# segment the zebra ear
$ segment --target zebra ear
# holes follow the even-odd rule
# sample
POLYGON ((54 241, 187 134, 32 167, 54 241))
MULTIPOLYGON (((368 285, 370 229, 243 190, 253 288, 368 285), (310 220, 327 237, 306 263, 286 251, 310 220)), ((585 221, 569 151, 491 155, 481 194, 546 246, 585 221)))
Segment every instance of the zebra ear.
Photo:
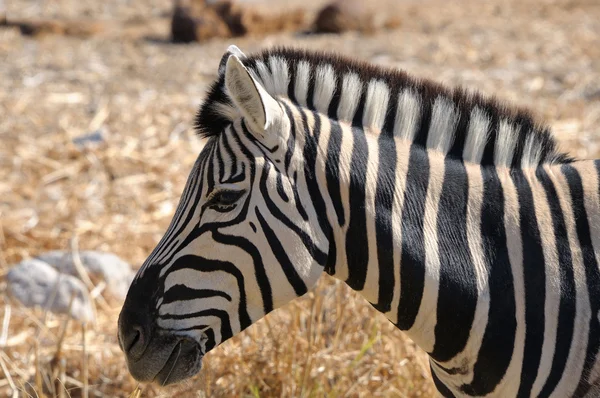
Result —
POLYGON ((227 60, 225 74, 225 85, 231 99, 235 105, 250 124, 254 131, 264 133, 277 120, 281 110, 277 102, 262 86, 257 80, 255 80, 239 58, 235 55, 231 55, 227 60))

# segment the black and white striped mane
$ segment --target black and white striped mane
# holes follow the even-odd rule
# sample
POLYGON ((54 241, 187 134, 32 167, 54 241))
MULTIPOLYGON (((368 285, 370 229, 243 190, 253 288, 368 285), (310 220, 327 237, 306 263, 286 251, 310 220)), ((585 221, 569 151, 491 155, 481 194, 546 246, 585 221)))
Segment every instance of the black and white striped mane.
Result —
MULTIPOLYGON (((547 127, 537 123, 529 112, 503 103, 495 99, 458 88, 450 89, 432 81, 415 78, 402 71, 382 67, 332 54, 285 48, 278 48, 245 57, 242 61, 248 70, 259 79, 268 93, 277 98, 287 98, 297 104, 339 120, 337 112, 343 91, 342 84, 344 78, 351 74, 358 76, 360 86, 360 99, 353 120, 343 120, 358 126, 362 125, 362 109, 369 84, 375 81, 386 86, 389 97, 382 133, 391 136, 397 111, 400 95, 408 91, 417 101, 413 108, 417 114, 418 126, 412 139, 413 143, 427 147, 435 100, 441 100, 452 112, 454 129, 446 129, 447 156, 484 165, 506 163, 512 167, 519 167, 523 164, 532 165, 547 163, 566 163, 573 160, 557 149, 556 142, 547 127), (316 91, 332 89, 332 81, 335 87, 327 105, 313 101, 316 91), (299 72, 307 78, 307 87, 296 87, 299 72), (464 153, 479 153, 472 160, 464 153), (302 101, 297 101, 298 91, 306 98, 302 101), (479 128, 472 127, 483 120, 487 121, 479 128), (470 151, 465 151, 465 146, 471 146, 470 151), (329 72, 326 77, 323 73, 323 69, 329 72), (474 132, 477 137, 467 137, 474 132)), ((224 83, 224 74, 220 73, 219 77, 213 84, 204 103, 196 116, 196 127, 201 137, 211 137, 219 135, 236 115, 236 111, 227 94, 224 83)))

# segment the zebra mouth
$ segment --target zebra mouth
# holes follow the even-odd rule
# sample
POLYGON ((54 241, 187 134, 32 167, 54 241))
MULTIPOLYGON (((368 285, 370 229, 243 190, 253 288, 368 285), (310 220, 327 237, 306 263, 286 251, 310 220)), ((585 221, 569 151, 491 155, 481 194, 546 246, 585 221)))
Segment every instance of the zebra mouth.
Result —
POLYGON ((187 338, 183 338, 175 345, 170 355, 161 369, 155 376, 154 381, 162 386, 174 384, 191 377, 197 374, 201 368, 203 355, 200 347, 198 343, 187 338))

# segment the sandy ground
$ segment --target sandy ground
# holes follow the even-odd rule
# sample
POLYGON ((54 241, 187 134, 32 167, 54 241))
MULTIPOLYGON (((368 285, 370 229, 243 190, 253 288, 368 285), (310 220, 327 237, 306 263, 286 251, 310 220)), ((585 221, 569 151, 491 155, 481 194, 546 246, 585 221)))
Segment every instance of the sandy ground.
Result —
MULTIPOLYGON (((102 34, 86 39, 58 36, 23 38, 16 29, 0 29, 0 278, 11 264, 49 249, 94 249, 114 252, 138 267, 159 239, 169 223, 192 163, 202 146, 190 126, 208 84, 214 79, 221 54, 232 42, 248 53, 274 44, 333 50, 379 64, 404 69, 415 75, 482 91, 534 110, 552 126, 563 149, 578 157, 595 157, 600 151, 600 3, 596 0, 396 1, 395 8, 403 20, 400 29, 365 36, 354 33, 338 35, 283 35, 210 41, 202 44, 174 45, 167 42, 169 0, 121 1, 59 0, 55 1, 18 0, 6 3, 9 18, 53 17, 103 20, 107 27, 102 34), (98 130, 105 134, 105 143, 81 150, 72 143, 73 138, 98 130)), ((153 386, 143 386, 143 396, 169 395, 177 391, 186 396, 435 396, 428 374, 425 356, 383 318, 342 285, 325 278, 316 291, 278 311, 206 356, 203 374, 184 385, 165 391, 153 386)), ((137 386, 127 373, 115 339, 119 301, 97 299, 98 323, 85 326, 86 345, 82 341, 82 327, 58 317, 24 309, 0 292, 0 316, 4 325, 0 335, 0 396, 14 389, 61 394, 63 384, 71 396, 82 396, 85 388, 93 396, 128 396, 137 386)), ((324 2, 317 0, 287 2, 315 11, 324 2)), ((271 7, 266 1, 246 2, 271 7)))

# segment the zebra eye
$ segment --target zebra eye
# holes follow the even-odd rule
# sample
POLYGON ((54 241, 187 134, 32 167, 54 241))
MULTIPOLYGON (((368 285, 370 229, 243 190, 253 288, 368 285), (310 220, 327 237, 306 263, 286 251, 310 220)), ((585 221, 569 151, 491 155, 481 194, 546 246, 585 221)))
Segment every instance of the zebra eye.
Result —
POLYGON ((219 190, 212 194, 209 199, 206 205, 207 207, 220 212, 227 212, 233 210, 237 206, 237 202, 242 196, 245 192, 245 190, 219 190))

